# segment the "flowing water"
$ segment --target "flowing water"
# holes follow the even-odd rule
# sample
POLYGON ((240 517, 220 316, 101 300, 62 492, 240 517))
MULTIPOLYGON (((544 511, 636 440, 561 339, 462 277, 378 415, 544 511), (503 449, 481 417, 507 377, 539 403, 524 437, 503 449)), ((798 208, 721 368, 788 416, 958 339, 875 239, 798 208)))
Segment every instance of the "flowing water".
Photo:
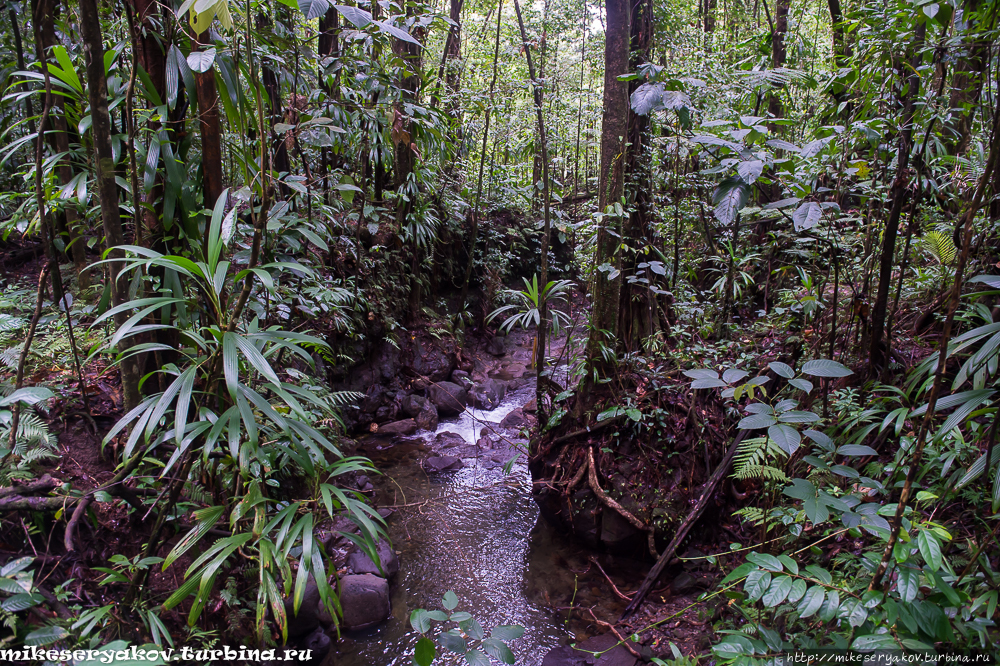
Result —
MULTIPOLYGON (((381 448, 375 445, 364 451, 386 475, 380 482, 379 506, 396 506, 397 512, 388 519, 390 535, 400 558, 400 570, 392 586, 393 614, 385 623, 368 631, 344 635, 334 660, 338 666, 388 666, 410 664, 418 635, 410 628, 409 617, 414 608, 439 609, 443 593, 453 589, 460 599, 458 609, 470 612, 488 632, 493 626, 515 624, 525 627, 525 635, 510 644, 519 665, 538 666, 549 649, 575 638, 566 619, 568 610, 554 610, 580 601, 576 571, 587 568, 586 555, 561 536, 553 534, 531 497, 531 480, 522 455, 509 474, 472 447, 466 447, 465 467, 459 471, 428 477, 418 463, 429 454, 424 445, 414 442, 381 448)), ((499 407, 491 411, 469 410, 460 417, 442 422, 436 433, 454 432, 471 444, 476 442, 483 430, 532 398, 534 390, 532 382, 507 396, 499 407)), ((465 663, 457 654, 436 663, 465 663)))

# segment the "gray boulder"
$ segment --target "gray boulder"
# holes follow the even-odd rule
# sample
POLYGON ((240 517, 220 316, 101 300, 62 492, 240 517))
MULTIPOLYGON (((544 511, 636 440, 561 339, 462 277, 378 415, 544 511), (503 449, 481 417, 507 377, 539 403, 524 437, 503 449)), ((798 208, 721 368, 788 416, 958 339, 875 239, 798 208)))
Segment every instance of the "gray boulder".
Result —
POLYGON ((418 426, 414 419, 407 419, 381 425, 378 428, 377 433, 381 435, 411 435, 417 431, 418 426))
POLYGON ((506 353, 504 338, 499 336, 495 336, 487 343, 486 351, 490 354, 497 357, 504 356, 506 353))
POLYGON ((472 388, 473 383, 468 372, 459 369, 452 372, 451 377, 452 382, 459 385, 468 390, 472 388))
POLYGON ((413 394, 405 397, 401 402, 401 407, 404 413, 411 417, 415 417, 422 411, 431 404, 426 398, 413 394))
POLYGON ((389 617, 391 610, 388 581, 375 575, 363 574, 359 575, 346 575, 340 579, 340 601, 343 613, 343 624, 346 629, 356 630, 367 628, 380 623, 389 617))
POLYGON ((433 473, 438 473, 456 471, 464 467, 462 460, 454 456, 433 456, 426 459, 423 464, 427 471, 433 473))
POLYGON ((537 419, 533 416, 526 414, 522 408, 517 408, 508 414, 500 423, 501 428, 510 429, 533 428, 537 423, 537 419))
POLYGON ((347 559, 347 566, 357 574, 370 574, 385 578, 390 578, 399 572, 399 561, 395 552, 385 540, 379 540, 376 549, 382 569, 365 553, 361 551, 353 551, 347 559))
POLYGON ((507 388, 507 384, 502 381, 494 379, 486 379, 486 380, 474 386, 471 392, 472 402, 477 408, 485 410, 492 410, 499 406, 506 394, 507 388))
POLYGON ((455 366, 454 354, 449 353, 434 344, 417 338, 414 344, 413 353, 412 369, 418 374, 429 378, 433 381, 440 381, 448 378, 455 366))
POLYGON ((431 385, 428 390, 428 396, 430 400, 437 408, 439 416, 448 416, 460 414, 468 402, 468 392, 462 387, 451 382, 446 382, 442 381, 431 385))
POLYGON ((327 611, 321 599, 315 579, 310 575, 304 593, 298 614, 294 613, 294 603, 292 598, 286 598, 284 602, 286 615, 288 619, 288 634, 290 639, 308 635, 316 629, 330 626, 333 622, 333 618, 327 611))
POLYGON ((439 418, 437 408, 428 401, 425 406, 416 416, 414 419, 419 429, 432 431, 437 428, 439 418))

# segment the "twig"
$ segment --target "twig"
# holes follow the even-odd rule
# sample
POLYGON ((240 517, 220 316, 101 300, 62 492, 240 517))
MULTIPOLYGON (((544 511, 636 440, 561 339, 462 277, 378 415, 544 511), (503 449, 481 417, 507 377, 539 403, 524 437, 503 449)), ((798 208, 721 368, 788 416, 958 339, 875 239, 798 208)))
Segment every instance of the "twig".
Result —
POLYGON ((604 570, 594 556, 590 556, 589 561, 594 565, 595 565, 600 572, 611 586, 613 590, 618 597, 627 601, 631 601, 632 597, 621 592, 612 580, 604 570))
POLYGON ((85 514, 94 497, 88 494, 77 505, 65 529, 64 536, 64 546, 67 553, 73 552, 76 550, 74 542, 74 535, 80 521, 85 514))
MULTIPOLYGON (((622 636, 615 626, 607 622, 599 620, 593 612, 593 608, 589 608, 588 611, 593 619, 597 624, 610 630, 619 641, 619 644, 626 648, 629 652, 631 654, 638 659, 642 659, 642 655, 631 646, 629 640, 622 636)), ((613 649, 614 646, 608 649, 613 649)), ((603 651, 607 652, 608 650, 603 651)))

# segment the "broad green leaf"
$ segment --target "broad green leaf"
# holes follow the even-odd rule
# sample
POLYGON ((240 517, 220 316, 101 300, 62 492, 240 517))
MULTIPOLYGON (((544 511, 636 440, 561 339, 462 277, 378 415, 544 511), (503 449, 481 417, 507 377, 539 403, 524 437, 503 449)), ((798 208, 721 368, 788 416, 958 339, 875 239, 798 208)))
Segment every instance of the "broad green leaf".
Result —
POLYGON ((796 231, 805 231, 810 229, 816 225, 820 220, 822 216, 822 209, 818 203, 814 202, 807 202, 800 205, 795 211, 792 216, 793 223, 796 231))
POLYGON ((768 367, 781 377, 788 379, 793 378, 795 374, 792 367, 782 362, 771 362, 768 367))
POLYGON ((436 656, 436 649, 432 640, 423 635, 416 643, 413 660, 416 666, 431 666, 436 656))
POLYGON ((748 430, 760 429, 767 428, 775 424, 777 421, 774 417, 766 414, 752 414, 752 415, 745 417, 739 422, 737 427, 741 429, 748 430))
POLYGON ((927 564, 935 571, 941 568, 942 561, 942 557, 940 544, 933 532, 927 528, 919 532, 917 536, 917 544, 920 552, 927 564))
POLYGON ((827 378, 838 378, 852 375, 854 372, 838 362, 827 359, 815 359, 805 363, 802 368, 802 372, 811 376, 815 376, 827 378))
POLYGON ((448 590, 442 598, 442 605, 445 609, 449 611, 453 611, 457 606, 459 601, 456 594, 452 590, 448 590))
POLYGON ((64 628, 57 626, 50 626, 32 631, 24 637, 24 644, 28 646, 40 646, 49 645, 58 641, 66 639, 70 637, 70 633, 64 628))
POLYGON ((769 587, 772 579, 770 572, 758 570, 750 572, 747 576, 744 586, 744 590, 747 595, 747 601, 752 602, 756 601, 763 596, 769 587))
POLYGON ((788 425, 778 424, 768 427, 768 435, 777 445, 780 448, 791 456, 798 448, 801 441, 801 437, 797 430, 788 425))
POLYGON ((446 649, 452 652, 463 654, 469 649, 464 638, 459 634, 457 630, 451 630, 437 635, 437 642, 446 649))
POLYGON ((781 576, 774 579, 767 591, 762 597, 762 601, 765 607, 773 609, 783 602, 792 590, 793 580, 788 576, 781 576))

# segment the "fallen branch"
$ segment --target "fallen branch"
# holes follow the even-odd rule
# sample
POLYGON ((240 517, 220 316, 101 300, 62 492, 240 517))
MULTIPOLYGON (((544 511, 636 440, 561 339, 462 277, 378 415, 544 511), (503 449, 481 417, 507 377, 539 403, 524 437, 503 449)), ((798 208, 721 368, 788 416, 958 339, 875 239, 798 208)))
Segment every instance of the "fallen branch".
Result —
POLYGON ((705 486, 698 502, 694 509, 681 524, 676 531, 672 540, 648 574, 621 616, 623 621, 637 610, 668 563, 672 560, 676 550, 705 510, 719 483, 728 471, 740 445, 750 431, 741 430, 737 435, 726 454, 705 486))
POLYGON ((588 458, 586 463, 589 467, 588 476, 588 481, 591 489, 603 504, 617 512, 624 518, 634 527, 639 530, 647 533, 648 537, 648 544, 651 554, 655 558, 657 555, 653 538, 654 532, 654 528, 645 524, 614 500, 607 495, 599 485, 596 473, 596 466, 593 455, 593 450, 588 447, 588 458))
POLYGON ((45 474, 42 478, 21 486, 15 486, 4 488, 0 488, 0 498, 7 497, 13 495, 30 495, 50 490, 58 486, 61 482, 52 478, 49 474, 45 474))

